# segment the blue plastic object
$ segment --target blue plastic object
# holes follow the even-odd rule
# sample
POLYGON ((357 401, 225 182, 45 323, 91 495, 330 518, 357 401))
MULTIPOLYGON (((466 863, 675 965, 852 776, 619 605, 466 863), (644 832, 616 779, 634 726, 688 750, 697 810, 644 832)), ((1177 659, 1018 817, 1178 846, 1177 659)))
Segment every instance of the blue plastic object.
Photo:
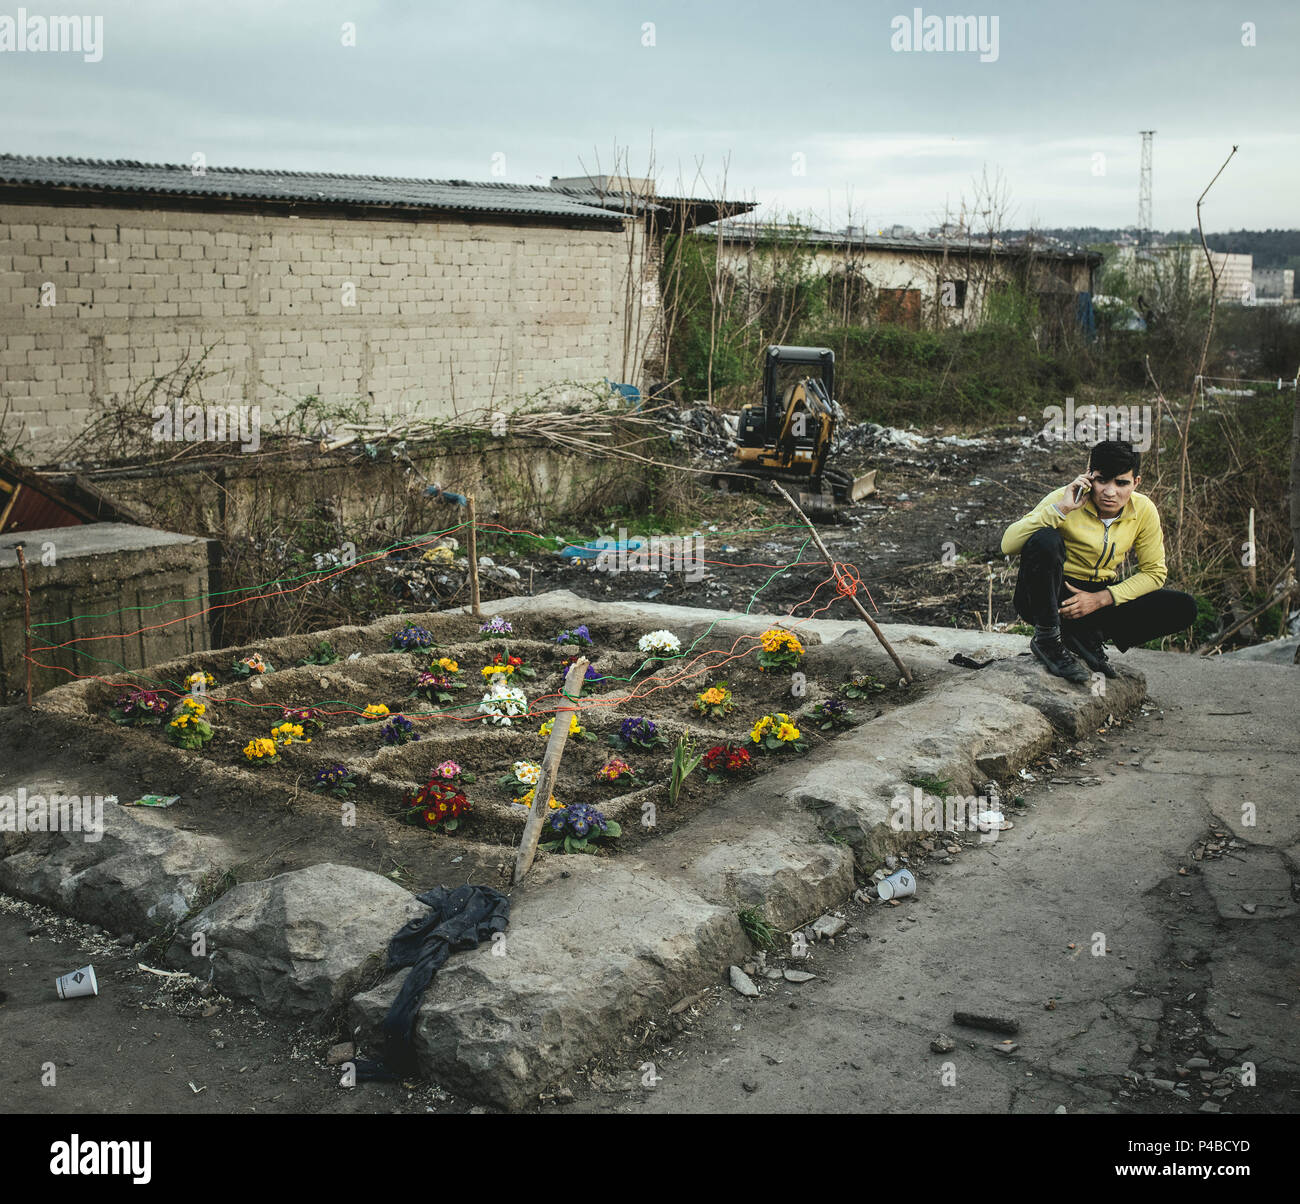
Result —
POLYGON ((460 506, 467 506, 467 498, 463 495, 435 486, 429 486, 424 490, 425 494, 441 501, 460 506))
POLYGON ((627 551, 638 550, 646 546, 645 540, 636 539, 621 541, 603 537, 582 545, 567 545, 558 553, 562 557, 568 559, 595 560, 602 551, 627 551))
POLYGON ((635 410, 640 409, 642 398, 641 393, 638 387, 632 384, 612 382, 606 377, 605 382, 613 392, 619 393, 628 404, 630 409, 635 410))

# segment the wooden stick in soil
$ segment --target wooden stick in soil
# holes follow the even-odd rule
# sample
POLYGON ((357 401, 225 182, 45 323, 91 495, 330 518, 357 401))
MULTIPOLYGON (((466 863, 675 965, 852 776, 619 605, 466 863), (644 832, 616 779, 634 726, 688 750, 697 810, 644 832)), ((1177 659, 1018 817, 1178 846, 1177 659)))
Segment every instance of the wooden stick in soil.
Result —
POLYGON ((468 556, 471 590, 471 614, 477 619, 481 619, 476 532, 475 499, 471 493, 467 496, 468 518, 468 556))
POLYGON ((29 710, 33 707, 32 681, 31 632, 30 605, 30 597, 27 568, 23 545, 19 544, 15 549, 17 558, 21 571, 24 605, 24 626, 26 677, 26 702, 29 710))
MULTIPOLYGON (((872 618, 855 595, 846 595, 848 599, 857 610, 901 673, 905 682, 911 684, 913 679, 911 673, 894 650, 878 625, 872 618)), ((836 563, 813 525, 786 490, 777 481, 772 483, 807 527, 816 545, 831 566, 836 563)))
POLYGON ((1250 591, 1255 594, 1257 587, 1257 573, 1255 561, 1255 512, 1252 506, 1249 511, 1248 524, 1248 538, 1249 562, 1247 566, 1247 580, 1250 591))
POLYGON ((580 656, 567 673, 563 688, 564 700, 555 713, 553 726, 541 764, 541 769, 514 866, 513 883, 518 884, 528 872, 534 860, 541 833, 549 812, 549 803, 558 774, 559 764, 569 735, 570 717, 577 709, 576 701, 584 683, 588 660, 580 656))

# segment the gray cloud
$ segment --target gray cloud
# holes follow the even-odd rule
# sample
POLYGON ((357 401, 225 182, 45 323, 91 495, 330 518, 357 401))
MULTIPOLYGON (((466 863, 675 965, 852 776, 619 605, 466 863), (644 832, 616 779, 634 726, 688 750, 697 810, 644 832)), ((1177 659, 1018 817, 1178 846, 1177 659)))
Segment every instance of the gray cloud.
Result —
MULTIPOLYGON (((1300 159, 1291 97, 1300 8, 1286 0, 1254 0, 1247 8, 1195 0, 1175 8, 1103 1, 1086 6, 998 0, 998 59, 984 64, 974 54, 892 52, 890 20, 915 4, 827 2, 798 6, 761 0, 743 7, 665 0, 452 4, 404 0, 310 3, 113 1, 94 5, 104 16, 104 59, 90 64, 73 55, 0 53, 0 104, 7 116, 1 150, 184 162, 200 149, 212 164, 490 179, 494 153, 505 155, 506 179, 530 183, 611 165, 617 147, 626 148, 632 171, 646 172, 652 145, 660 187, 706 192, 720 187, 725 162, 727 191, 761 200, 769 214, 811 210, 837 225, 852 208, 872 224, 928 225, 959 202, 983 167, 1002 170, 1020 220, 1051 224, 1131 224, 1136 214, 1138 129, 1156 128, 1154 223, 1183 229, 1193 224, 1195 199, 1235 142, 1243 149, 1211 196, 1209 227, 1293 225, 1300 159), (1242 21, 1256 22, 1256 46, 1242 46, 1242 21), (356 46, 340 44, 344 22, 356 23, 356 46), (1105 175, 1093 174, 1095 154, 1105 155, 1105 175), (806 174, 792 174, 795 154, 803 154, 806 174)), ((982 13, 945 2, 921 6, 924 14, 982 13)), ((25 0, 28 13, 80 12, 70 0, 60 9, 25 0)), ((17 15, 18 5, 0 2, 0 15, 17 15)))

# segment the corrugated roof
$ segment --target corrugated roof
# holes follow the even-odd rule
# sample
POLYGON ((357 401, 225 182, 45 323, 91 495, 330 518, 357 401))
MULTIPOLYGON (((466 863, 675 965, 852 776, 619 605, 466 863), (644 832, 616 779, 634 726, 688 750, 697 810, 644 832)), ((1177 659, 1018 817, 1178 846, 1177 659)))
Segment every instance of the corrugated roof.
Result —
POLYGON ((190 166, 132 161, 0 154, 0 184, 129 194, 255 200, 427 210, 476 212, 543 216, 612 223, 624 219, 622 212, 581 201, 547 186, 532 185, 219 167, 207 167, 203 175, 194 175, 190 166))
MULTIPOLYGON (((988 240, 916 236, 898 237, 863 235, 850 235, 839 232, 737 223, 721 225, 724 241, 741 242, 762 241, 780 236, 811 244, 838 245, 880 250, 919 251, 934 254, 1014 255, 1023 253, 1025 249, 1020 243, 997 242, 991 246, 988 240)), ((1033 249, 1038 258, 1101 261, 1101 254, 1083 249, 1044 246, 1040 244, 1033 249)), ((717 237, 717 224, 699 228, 699 234, 717 237)))

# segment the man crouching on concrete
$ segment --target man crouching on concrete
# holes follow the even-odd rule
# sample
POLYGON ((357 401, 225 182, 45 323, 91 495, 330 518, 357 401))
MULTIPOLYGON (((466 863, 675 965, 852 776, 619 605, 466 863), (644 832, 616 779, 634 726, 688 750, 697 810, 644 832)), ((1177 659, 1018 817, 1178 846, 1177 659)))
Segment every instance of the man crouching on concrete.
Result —
POLYGON ((1167 576, 1162 530, 1158 510, 1149 498, 1138 492, 1140 455, 1129 442, 1106 440, 1091 448, 1088 471, 1046 497, 1035 509, 1007 529, 1001 543, 1003 554, 1021 556, 1014 598, 1015 611, 1035 628, 1030 651, 1051 673, 1077 683, 1089 682, 1091 669, 1113 679, 1118 674, 1105 655, 1104 642, 1110 639, 1120 651, 1189 628, 1196 615, 1196 603, 1189 594, 1161 588, 1167 576), (1135 546, 1138 570, 1121 582, 1116 582, 1118 566, 1135 546))

